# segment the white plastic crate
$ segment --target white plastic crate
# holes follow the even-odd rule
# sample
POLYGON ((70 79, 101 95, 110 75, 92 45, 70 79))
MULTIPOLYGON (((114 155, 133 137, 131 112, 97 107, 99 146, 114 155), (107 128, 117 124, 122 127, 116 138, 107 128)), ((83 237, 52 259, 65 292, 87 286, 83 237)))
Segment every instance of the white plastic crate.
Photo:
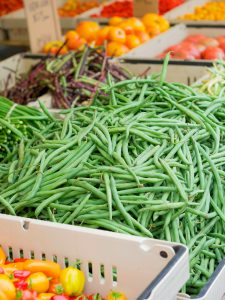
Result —
POLYGON ((125 235, 103 231, 67 225, 62 225, 53 223, 2 215, 0 215, 0 243, 8 255, 11 251, 13 257, 20 257, 22 252, 24 257, 28 258, 33 256, 38 259, 45 258, 49 260, 57 259, 57 261, 62 267, 66 267, 66 260, 69 264, 73 264, 78 258, 81 262, 81 270, 84 271, 86 278, 85 292, 90 293, 95 293, 99 292, 105 297, 108 292, 112 289, 124 292, 129 300, 133 300, 137 299, 142 300, 146 299, 157 300, 175 300, 179 290, 188 278, 188 252, 187 248, 183 246, 162 241, 125 235), (116 276, 113 280, 113 271, 116 276))
POLYGON ((180 294, 178 295, 177 300, 186 300, 190 299, 201 300, 225 300, 225 258, 224 258, 219 265, 212 276, 209 280, 205 287, 203 288, 198 296, 194 297, 193 298, 189 296, 184 294, 180 294))
MULTIPOLYGON (((119 58, 130 59, 157 59, 156 57, 165 51, 169 47, 176 44, 181 42, 190 35, 195 34, 203 34, 210 37, 216 37, 225 34, 225 26, 217 28, 213 27, 199 27, 201 28, 193 27, 188 27, 183 24, 179 24, 172 27, 167 31, 154 38, 134 49, 130 51, 126 54, 119 58)), ((202 63, 202 65, 211 61, 205 60, 195 60, 194 62, 202 63)), ((178 62, 183 60, 175 60, 178 62)))
MULTIPOLYGON (((206 24, 211 25, 225 25, 225 19, 224 21, 220 21, 200 20, 196 21, 190 20, 181 20, 178 18, 188 13, 193 13, 195 9, 196 6, 201 6, 208 2, 211 2, 212 0, 190 0, 188 1, 187 1, 183 4, 177 7, 165 14, 164 15, 164 16, 169 22, 174 23, 197 24, 202 25, 206 24)), ((225 0, 213 0, 215 2, 225 2, 225 0)))
MULTIPOLYGON (((166 80, 170 82, 177 82, 189 85, 191 85, 205 75, 206 70, 207 66, 212 66, 212 62, 203 63, 184 61, 170 61, 167 69, 167 73, 166 80)), ((134 74, 138 76, 144 74, 159 74, 161 71, 163 66, 163 62, 159 60, 147 59, 146 60, 140 59, 124 59, 126 60, 119 61, 120 65, 126 68, 134 74)))

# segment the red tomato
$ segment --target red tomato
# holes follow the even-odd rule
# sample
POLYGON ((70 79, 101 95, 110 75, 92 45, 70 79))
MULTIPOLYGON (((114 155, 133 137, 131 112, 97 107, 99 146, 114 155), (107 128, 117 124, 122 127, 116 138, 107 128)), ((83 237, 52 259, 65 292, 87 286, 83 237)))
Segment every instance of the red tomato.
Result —
POLYGON ((189 52, 189 54, 194 56, 194 58, 199 59, 200 59, 201 55, 200 50, 193 44, 188 42, 184 42, 181 44, 181 48, 179 49, 183 50, 183 49, 189 52))
POLYGON ((225 42, 225 36, 220 36, 216 38, 218 39, 217 40, 219 43, 220 44, 225 42))
POLYGON ((217 47, 208 47, 203 53, 202 55, 204 59, 214 60, 215 59, 224 59, 225 57, 224 51, 221 48, 217 47))
POLYGON ((173 58, 178 59, 190 60, 194 60, 195 58, 189 51, 183 48, 184 49, 181 49, 175 53, 174 52, 173 58))
POLYGON ((225 50, 225 36, 221 36, 217 38, 217 41, 219 42, 219 46, 224 52, 225 50))
POLYGON ((66 295, 56 295, 52 297, 51 300, 70 300, 70 297, 66 295))
POLYGON ((204 35, 200 34, 194 34, 196 35, 191 35, 187 37, 184 41, 187 42, 185 41, 193 43, 197 43, 201 41, 206 38, 204 35))
POLYGON ((198 43, 195 45, 198 50, 199 50, 200 54, 201 54, 205 51, 206 47, 206 46, 200 43, 198 43))
POLYGON ((208 38, 210 37, 206 38, 200 41, 201 44, 207 47, 210 46, 214 47, 218 47, 219 46, 219 42, 214 38, 208 38))
POLYGON ((21 298, 19 299, 24 300, 36 300, 38 299, 38 295, 36 291, 26 290, 25 291, 21 291, 21 298))

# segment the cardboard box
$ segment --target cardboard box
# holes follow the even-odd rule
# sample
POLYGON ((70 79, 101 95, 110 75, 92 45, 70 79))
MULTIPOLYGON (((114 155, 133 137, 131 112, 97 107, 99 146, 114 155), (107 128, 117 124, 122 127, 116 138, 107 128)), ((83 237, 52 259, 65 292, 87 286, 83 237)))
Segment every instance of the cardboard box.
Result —
POLYGON ((141 17, 148 12, 151 12, 158 13, 158 1, 156 0, 133 0, 134 4, 134 15, 137 17, 141 17))

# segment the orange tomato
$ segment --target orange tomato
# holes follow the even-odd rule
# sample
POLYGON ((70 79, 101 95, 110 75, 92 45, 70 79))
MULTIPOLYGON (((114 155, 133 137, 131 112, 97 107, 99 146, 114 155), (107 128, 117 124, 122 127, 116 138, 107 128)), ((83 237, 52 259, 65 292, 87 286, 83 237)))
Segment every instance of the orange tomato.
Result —
POLYGON ((70 31, 68 31, 65 36, 65 38, 67 41, 66 45, 67 45, 68 48, 72 50, 75 49, 76 49, 76 45, 77 41, 79 38, 79 36, 77 32, 72 30, 70 31))
POLYGON ((84 47, 86 43, 87 45, 87 41, 83 38, 81 38, 77 39, 74 43, 74 49, 77 50, 82 50, 84 47))
POLYGON ((54 296, 56 295, 53 293, 40 293, 38 296, 38 300, 49 300, 54 296))
POLYGON ((150 38, 149 34, 146 32, 139 31, 141 32, 136 32, 135 34, 139 39, 141 43, 143 43, 147 42, 150 38))
POLYGON ((61 55, 68 53, 68 49, 65 45, 64 47, 60 48, 62 47, 52 47, 48 53, 53 54, 57 54, 57 53, 61 55))
POLYGON ((139 39, 136 35, 132 34, 128 35, 127 34, 126 45, 129 49, 132 49, 140 45, 141 43, 139 39))
POLYGON ((153 37, 161 33, 160 26, 157 24, 152 24, 154 25, 149 25, 147 28, 147 33, 151 36, 149 37, 153 37))
POLYGON ((99 27, 98 23, 90 21, 84 21, 80 23, 79 23, 77 27, 76 26, 76 30, 80 37, 83 38, 89 42, 90 42, 96 39, 97 35, 98 32, 100 28, 99 27))
POLYGON ((133 29, 133 31, 141 31, 145 32, 146 31, 144 23, 139 19, 135 17, 131 17, 133 18, 129 18, 128 21, 131 25, 133 29))
POLYGON ((119 27, 124 30, 126 34, 130 34, 134 32, 132 31, 134 31, 132 22, 128 21, 130 20, 125 20, 118 24, 118 28, 119 27))
POLYGON ((6 260, 6 255, 4 251, 0 245, 0 264, 4 264, 6 260))
POLYGON ((161 17, 159 20, 159 23, 161 32, 163 32, 169 29, 170 26, 168 21, 165 19, 161 17))
POLYGON ((120 56, 128 52, 129 50, 130 49, 126 46, 122 44, 115 42, 112 42, 108 43, 106 50, 108 56, 112 56, 110 57, 116 56, 120 56))
POLYGON ((142 18, 142 21, 145 26, 147 27, 152 25, 152 23, 157 22, 157 21, 159 17, 159 15, 154 13, 147 13, 149 14, 145 14, 142 18))
POLYGON ((112 26, 116 26, 120 24, 123 20, 123 18, 115 16, 113 17, 109 20, 109 25, 112 26))
POLYGON ((49 287, 49 281, 47 277, 44 273, 40 272, 37 272, 32 274, 25 280, 28 282, 29 286, 30 289, 37 292, 38 293, 46 293, 48 291, 49 287))
POLYGON ((109 40, 113 42, 117 42, 122 44, 126 42, 126 34, 124 30, 118 27, 114 27, 110 29, 109 34, 109 40))
POLYGON ((106 26, 102 28, 98 31, 96 42, 96 45, 101 45, 105 42, 104 41, 108 40, 109 36, 109 33, 112 27, 110 26, 106 26))
POLYGON ((111 291, 108 295, 106 299, 107 300, 127 300, 126 296, 125 295, 125 294, 119 292, 111 291))
POLYGON ((63 287, 59 279, 60 278, 54 278, 56 279, 52 279, 50 282, 49 289, 48 288, 48 293, 53 293, 58 295, 63 293, 64 291, 63 287))

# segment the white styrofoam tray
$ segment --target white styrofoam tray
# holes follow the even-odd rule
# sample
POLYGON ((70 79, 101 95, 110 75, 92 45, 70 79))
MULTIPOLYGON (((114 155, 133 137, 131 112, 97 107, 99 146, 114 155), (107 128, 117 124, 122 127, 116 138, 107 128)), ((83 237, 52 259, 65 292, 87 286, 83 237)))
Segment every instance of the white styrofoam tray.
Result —
POLYGON ((100 292, 104 297, 112 289, 124 292, 129 300, 133 300, 137 299, 142 300, 146 299, 153 300, 175 300, 179 290, 188 278, 188 251, 186 247, 180 245, 152 239, 137 237, 97 230, 68 225, 64 225, 53 223, 4 215, 0 215, 0 244, 9 256, 18 257, 22 256, 26 258, 33 257, 39 259, 47 259, 51 260, 55 259, 63 267, 67 266, 67 263, 72 264, 77 260, 81 261, 81 270, 86 274, 86 281, 85 290, 88 294, 100 292))
MULTIPOLYGON (((192 24, 194 23, 204 25, 204 24, 219 25, 225 25, 225 15, 224 17, 224 21, 220 21, 200 20, 196 21, 190 20, 181 20, 178 18, 188 13, 193 13, 195 9, 196 6, 201 6, 208 2, 212 2, 212 0, 188 0, 190 1, 187 1, 183 4, 173 9, 165 14, 164 15, 164 16, 169 22, 174 23, 179 23, 192 24)), ((215 2, 225 2, 224 0, 213 0, 215 2)))
MULTIPOLYGON (((136 58, 145 59, 156 59, 156 57, 165 51, 169 47, 176 44, 181 42, 190 35, 195 34, 203 34, 209 37, 216 37, 225 34, 225 26, 221 27, 222 28, 206 27, 197 28, 195 27, 188 27, 183 24, 179 24, 172 27, 167 31, 159 35, 138 47, 133 49, 124 55, 119 58, 128 59, 138 59, 136 58)), ((204 63, 210 61, 206 60, 195 60, 195 62, 204 63)), ((178 61, 180 60, 175 60, 178 61)))

